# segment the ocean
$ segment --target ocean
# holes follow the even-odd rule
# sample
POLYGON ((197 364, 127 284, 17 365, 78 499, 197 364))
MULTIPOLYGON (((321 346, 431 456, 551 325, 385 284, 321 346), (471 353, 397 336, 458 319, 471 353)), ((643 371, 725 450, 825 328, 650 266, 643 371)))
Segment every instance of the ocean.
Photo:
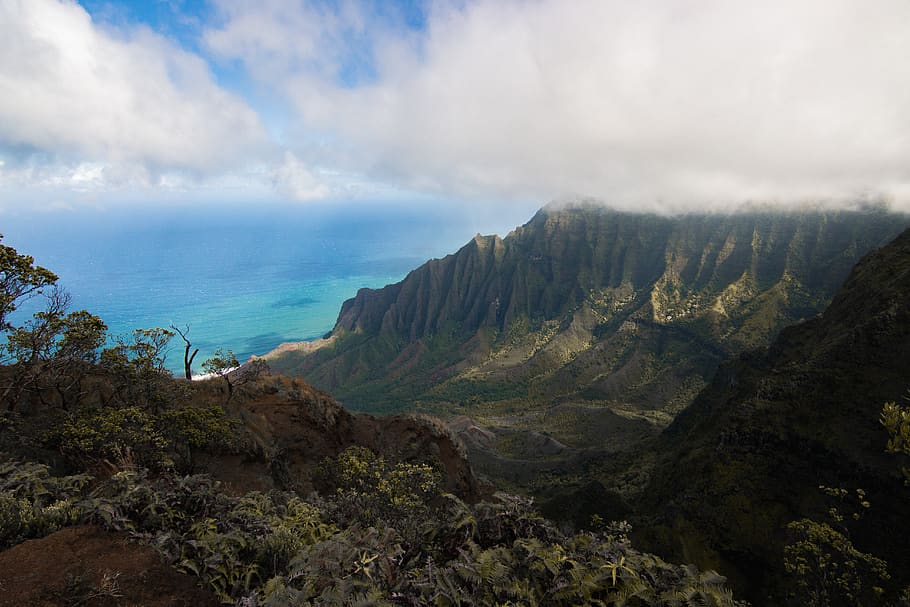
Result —
MULTIPOLYGON (((137 328, 189 326, 189 339, 200 349, 193 371, 217 348, 232 349, 240 362, 255 354, 263 354, 284 342, 318 338, 332 329, 342 303, 363 287, 378 288, 398 281, 426 260, 455 252, 476 233, 504 233, 530 217, 529 207, 512 207, 504 214, 450 204, 349 204, 255 205, 220 208, 210 205, 192 210, 172 207, 68 211, 0 216, 0 233, 4 233, 4 243, 34 257, 37 263, 57 273, 60 285, 72 294, 73 309, 85 309, 103 318, 113 335, 125 335, 137 328)), ((172 341, 167 367, 176 372, 182 371, 182 343, 178 338, 172 341)), ((26 305, 14 320, 22 321, 35 307, 26 305)))

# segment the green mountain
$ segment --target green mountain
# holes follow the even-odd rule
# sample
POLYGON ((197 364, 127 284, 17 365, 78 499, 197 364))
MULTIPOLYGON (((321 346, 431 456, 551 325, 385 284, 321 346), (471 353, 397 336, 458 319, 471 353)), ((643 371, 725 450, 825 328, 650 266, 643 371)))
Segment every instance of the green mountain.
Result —
MULTIPOLYGON (((638 524, 644 544, 667 557, 674 555, 701 566, 712 565, 736 582, 734 587, 757 604, 784 604, 796 578, 784 575, 785 544, 793 540, 786 523, 806 517, 819 521, 830 520, 829 508, 858 509, 863 516, 855 522, 850 514, 832 526, 849 528, 848 536, 857 549, 887 560, 894 585, 903 589, 910 581, 910 561, 906 543, 910 528, 906 514, 910 503, 910 490, 902 482, 899 459, 885 453, 888 434, 879 422, 884 402, 906 403, 910 381, 910 231, 905 232, 887 246, 866 256, 853 271, 827 310, 820 316, 783 330, 767 351, 744 355, 722 366, 711 383, 667 429, 653 449, 662 454, 638 508, 656 515, 638 524), (818 486, 846 489, 847 493, 832 500, 818 486), (856 507, 855 489, 864 489, 869 508, 856 507)), ((829 565, 828 579, 833 583, 839 574, 829 565)), ((820 553, 837 554, 830 546, 820 553)))
POLYGON ((580 433, 578 407, 609 407, 615 417, 662 429, 704 387, 721 361, 750 348, 766 346, 782 327, 821 312, 862 254, 891 240, 910 220, 878 210, 855 212, 662 216, 614 212, 590 203, 567 206, 549 205, 505 238, 479 235, 453 255, 425 263, 400 282, 377 290, 363 289, 344 304, 332 333, 323 341, 270 355, 272 368, 301 377, 341 399, 349 408, 379 412, 414 410, 485 417, 566 405, 576 407, 541 424, 571 447, 596 446, 603 436, 580 433))

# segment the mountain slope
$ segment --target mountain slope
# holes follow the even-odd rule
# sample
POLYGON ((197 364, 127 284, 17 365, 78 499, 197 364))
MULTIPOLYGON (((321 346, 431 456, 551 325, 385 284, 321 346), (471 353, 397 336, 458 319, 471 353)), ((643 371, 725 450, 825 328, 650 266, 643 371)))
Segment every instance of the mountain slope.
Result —
POLYGON ((617 213, 592 204, 564 207, 548 206, 504 239, 478 236, 455 254, 424 264, 398 283, 378 290, 363 289, 343 306, 331 335, 321 346, 277 353, 269 363, 283 372, 300 375, 315 386, 333 393, 350 408, 375 411, 426 410, 437 412, 497 413, 538 403, 581 402, 609 406, 625 415, 642 416, 660 428, 691 400, 723 359, 748 348, 766 345, 783 325, 820 313, 860 255, 895 236, 908 219, 878 211, 859 213, 746 214, 669 217, 617 213))
MULTIPOLYGON (((269 481, 272 485, 244 487, 248 490, 272 489, 276 481, 286 481, 288 485, 303 494, 313 492, 316 472, 325 459, 337 457, 346 449, 353 446, 365 447, 394 461, 421 462, 432 460, 438 464, 445 490, 471 502, 480 498, 480 489, 467 460, 464 449, 439 420, 430 417, 401 414, 377 418, 366 414, 349 412, 330 396, 304 384, 293 382, 287 392, 263 393, 237 406, 237 411, 256 446, 265 456, 266 462, 254 462, 221 456, 210 459, 208 471, 229 482, 258 476, 258 482, 269 481)), ((285 385, 284 378, 273 378, 273 385, 285 385)))
POLYGON ((744 356, 721 367, 711 383, 665 432, 655 449, 664 454, 639 507, 658 515, 639 526, 648 547, 717 568, 737 581, 739 589, 759 604, 781 604, 787 588, 783 581, 783 549, 786 523, 806 516, 823 521, 828 508, 818 485, 866 490, 871 507, 850 535, 858 548, 884 557, 901 585, 909 583, 906 539, 910 530, 906 517, 910 496, 898 471, 899 462, 884 452, 887 434, 878 421, 884 401, 900 400, 910 385, 910 231, 906 231, 886 247, 867 255, 856 267, 824 315, 785 329, 766 352, 744 356), (778 602, 766 598, 775 591, 778 602))

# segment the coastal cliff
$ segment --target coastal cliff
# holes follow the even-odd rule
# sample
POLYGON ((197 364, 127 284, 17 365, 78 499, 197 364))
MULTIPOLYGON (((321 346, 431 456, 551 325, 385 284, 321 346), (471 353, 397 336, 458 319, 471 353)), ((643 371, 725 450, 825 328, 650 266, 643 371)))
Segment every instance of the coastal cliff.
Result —
POLYGON ((909 220, 877 210, 858 212, 743 213, 732 215, 688 215, 677 217, 621 213, 590 204, 546 207, 506 237, 478 235, 453 255, 425 263, 400 282, 381 289, 363 289, 343 305, 328 342, 309 351, 287 351, 271 358, 270 364, 283 372, 300 375, 317 387, 331 392, 353 409, 381 412, 412 410, 469 414, 480 404, 498 411, 553 402, 595 403, 626 411, 645 412, 657 428, 667 424, 705 386, 720 362, 747 349, 767 346, 782 327, 822 312, 856 261, 866 252, 891 240, 909 220))

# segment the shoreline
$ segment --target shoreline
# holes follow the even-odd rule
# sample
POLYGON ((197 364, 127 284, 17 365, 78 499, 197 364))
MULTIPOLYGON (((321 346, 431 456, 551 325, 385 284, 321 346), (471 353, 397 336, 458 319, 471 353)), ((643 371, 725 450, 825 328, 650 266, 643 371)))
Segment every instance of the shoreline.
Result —
POLYGON ((334 343, 336 336, 332 335, 327 338, 321 338, 292 342, 283 342, 265 354, 251 356, 249 360, 272 360, 283 354, 291 352, 299 352, 304 354, 308 354, 334 343))

